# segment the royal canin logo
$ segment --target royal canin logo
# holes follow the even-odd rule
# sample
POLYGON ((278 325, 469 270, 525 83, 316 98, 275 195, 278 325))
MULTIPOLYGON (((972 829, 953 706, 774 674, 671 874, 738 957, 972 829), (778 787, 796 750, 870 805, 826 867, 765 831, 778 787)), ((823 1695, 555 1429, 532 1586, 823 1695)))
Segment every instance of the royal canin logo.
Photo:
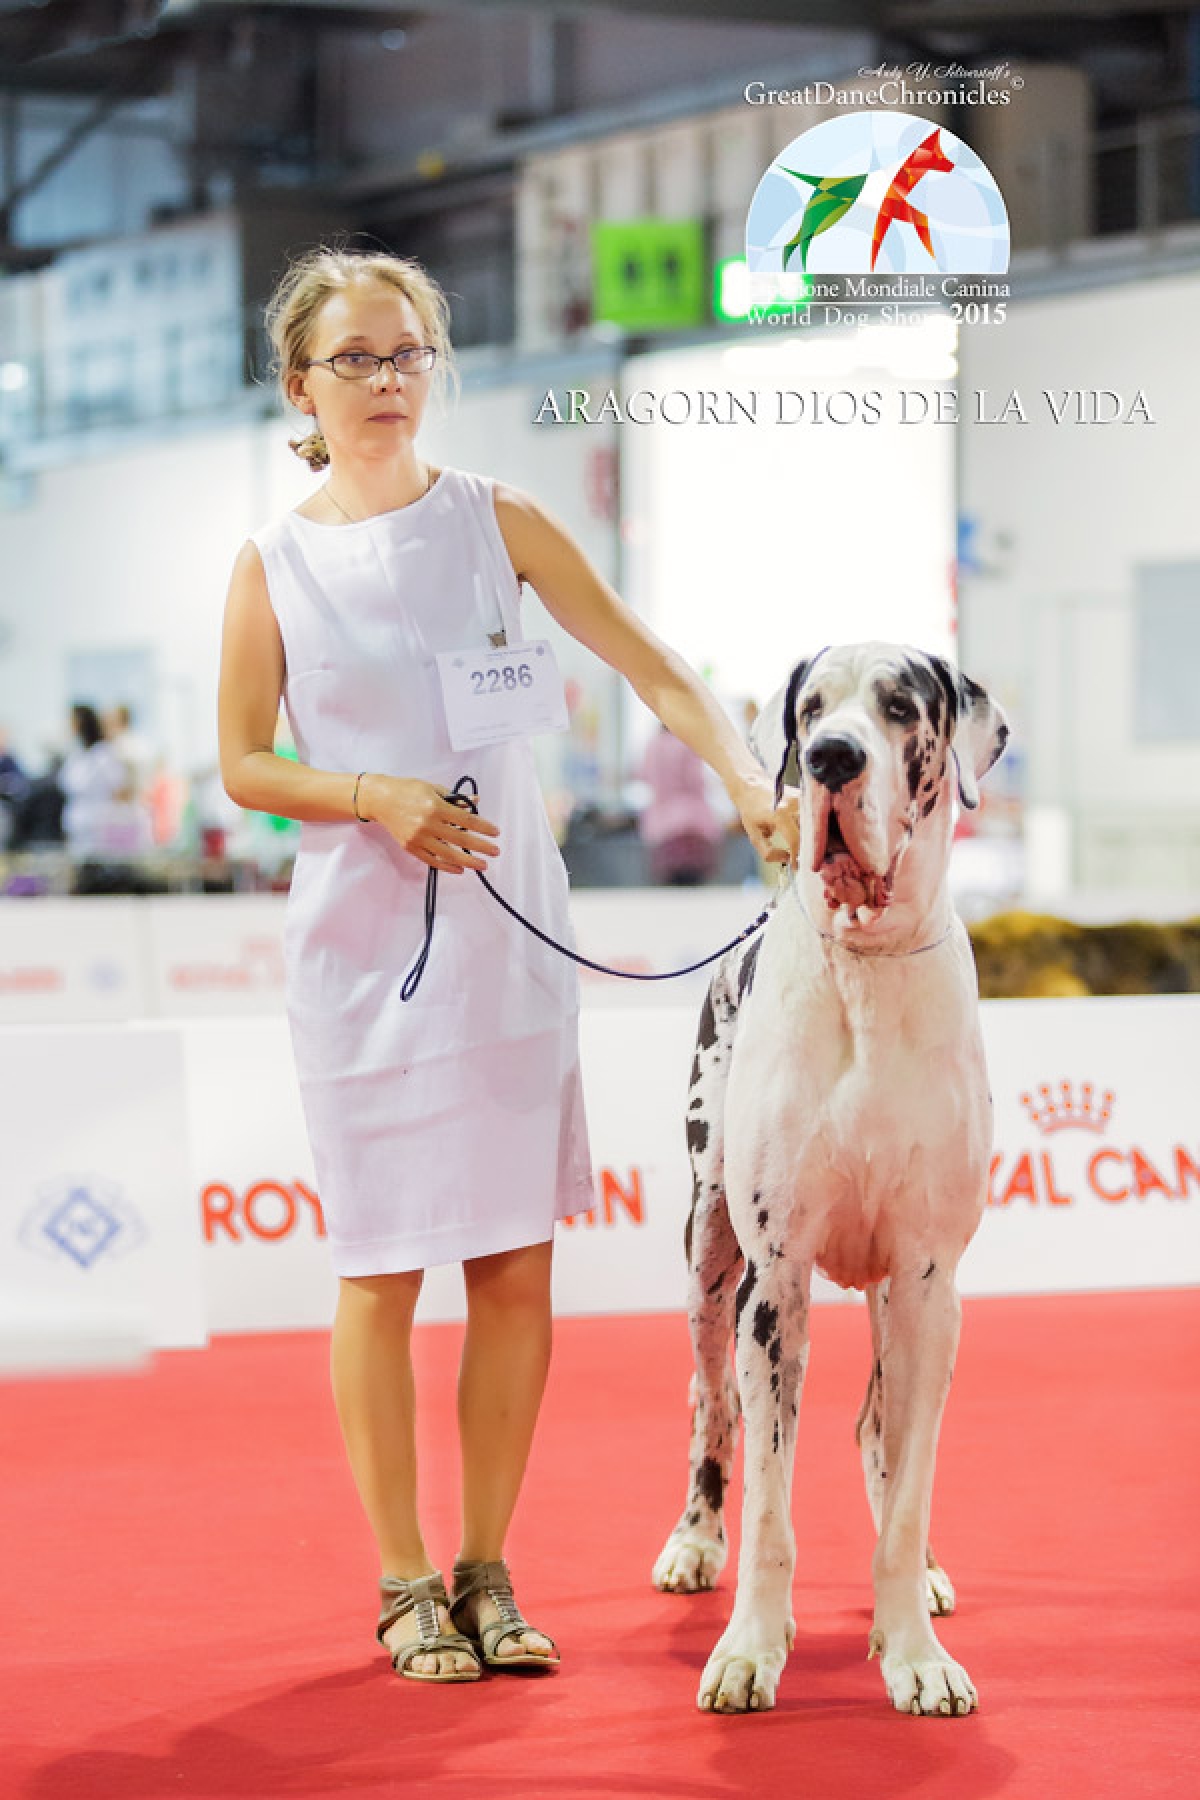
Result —
POLYGON ((1104 1089, 1097 1103, 1095 1085, 1089 1081, 1081 1082, 1077 1098, 1073 1082, 1064 1079, 1055 1086, 1045 1082, 1039 1084, 1036 1090, 1038 1100, 1028 1090, 1020 1095, 1021 1103, 1038 1129, 1045 1135, 1069 1129, 1079 1129, 1102 1133, 1111 1117, 1115 1095, 1113 1089, 1104 1089))
POLYGON ((240 955, 238 961, 172 962, 166 969, 166 980, 169 987, 180 990, 241 991, 266 989, 281 990, 283 985, 283 964, 281 947, 273 937, 245 938, 240 947, 240 955))
MULTIPOLYGON (((1177 1142, 1151 1155, 1143 1145, 1104 1145, 1090 1153, 1082 1164, 1065 1149, 1057 1164, 1053 1150, 1024 1150, 1010 1159, 1003 1150, 993 1155, 989 1172, 988 1206, 1001 1209, 1021 1200, 1036 1205, 1069 1206, 1090 1198, 1114 1204, 1156 1196, 1169 1201, 1184 1201, 1200 1193, 1200 1153, 1177 1142), (1073 1166, 1069 1176, 1062 1165, 1071 1160, 1073 1166)), ((1078 1083, 1066 1079, 1039 1083, 1019 1094, 1020 1103, 1041 1136, 1048 1138, 1071 1132, 1103 1137, 1111 1123, 1116 1102, 1115 1090, 1089 1080, 1078 1083)))
MULTIPOLYGON (((299 1179, 266 1179, 257 1180, 242 1188, 221 1180, 204 1184, 200 1197, 203 1236, 206 1244, 278 1243, 298 1235, 323 1238, 327 1231, 318 1195, 312 1186, 299 1179)), ((597 1205, 562 1222, 568 1227, 585 1227, 628 1225, 639 1227, 646 1223, 646 1204, 642 1170, 635 1166, 623 1178, 607 1167, 596 1171, 597 1205)))
POLYGON ((54 993, 61 992, 67 986, 65 971, 57 966, 28 965, 0 969, 0 994, 13 994, 54 993))

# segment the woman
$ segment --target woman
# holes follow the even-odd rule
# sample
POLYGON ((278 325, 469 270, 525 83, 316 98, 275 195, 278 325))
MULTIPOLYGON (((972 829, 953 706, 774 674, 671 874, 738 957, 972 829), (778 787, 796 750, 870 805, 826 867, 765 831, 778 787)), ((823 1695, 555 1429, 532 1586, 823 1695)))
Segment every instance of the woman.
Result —
POLYGON ((120 846, 118 829, 123 809, 118 805, 130 796, 129 772, 109 742, 105 739, 97 710, 87 703, 75 703, 71 710, 71 729, 74 742, 59 770, 58 781, 65 798, 62 821, 68 853, 78 861, 113 853, 120 846))
POLYGON ((795 845, 794 814, 775 810, 771 785, 703 686, 598 577, 564 531, 523 493, 421 459, 416 441, 434 373, 449 359, 444 297, 418 264, 388 255, 316 250, 290 268, 267 312, 285 396, 314 426, 292 449, 328 477, 308 501, 253 536, 236 560, 226 609, 219 708, 222 780, 240 805, 304 821, 285 930, 288 1012, 306 1121, 340 1289, 331 1346, 333 1392, 350 1462, 381 1557, 383 1608, 377 1631, 399 1673, 419 1680, 471 1681, 490 1667, 553 1668, 556 1646, 518 1612, 503 1551, 543 1391, 551 1343, 550 1278, 553 1222, 593 1203, 579 1075, 575 968, 513 923, 475 880, 442 882, 435 935, 419 988, 403 999, 404 976, 421 957, 426 875, 486 870, 501 893, 554 937, 570 942, 566 874, 545 817, 527 736, 453 749, 437 681, 436 654, 523 644, 519 582, 528 580, 559 623, 626 676, 659 717, 721 775, 755 841, 783 860, 795 845), (417 1514, 410 1329, 425 1267, 462 1261, 468 1314, 459 1387, 464 1526, 452 1600, 425 1547, 417 1514), (292 764, 272 752, 281 692, 301 761, 292 764), (445 797, 465 773, 478 783, 478 817, 445 797))

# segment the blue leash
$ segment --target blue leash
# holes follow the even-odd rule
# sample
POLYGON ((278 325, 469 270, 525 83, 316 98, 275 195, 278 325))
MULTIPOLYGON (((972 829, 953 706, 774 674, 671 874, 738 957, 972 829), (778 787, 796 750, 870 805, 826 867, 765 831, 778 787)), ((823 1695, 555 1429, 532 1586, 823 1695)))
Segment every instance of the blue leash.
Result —
MULTIPOLYGON (((643 973, 616 969, 592 961, 554 940, 522 915, 492 886, 482 871, 473 870, 479 881, 504 910, 541 941, 578 964, 598 972, 625 979, 645 981, 659 981, 673 979, 700 969, 713 962, 760 930, 771 916, 772 908, 767 908, 734 938, 709 956, 683 968, 665 972, 643 973)), ((436 913, 438 869, 431 867, 428 872, 425 894, 425 937, 421 948, 401 987, 401 998, 406 1001, 412 998, 418 987, 430 954, 436 913)), ((478 786, 473 777, 465 775, 460 777, 453 790, 444 797, 452 803, 477 815, 478 786)))

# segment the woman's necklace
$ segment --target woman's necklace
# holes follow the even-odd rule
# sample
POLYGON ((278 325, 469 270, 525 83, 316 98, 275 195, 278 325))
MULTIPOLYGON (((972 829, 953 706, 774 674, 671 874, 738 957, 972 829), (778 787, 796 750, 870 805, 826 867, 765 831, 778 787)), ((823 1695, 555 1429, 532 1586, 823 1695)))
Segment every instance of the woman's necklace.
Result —
MULTIPOLYGON (((333 494, 327 482, 324 491, 329 499, 349 523, 364 522, 364 520, 356 520, 350 515, 333 494)), ((418 499, 424 498, 429 491, 433 483, 433 475, 432 466, 426 464, 426 485, 418 499)), ((376 515, 367 515, 368 518, 376 515)))

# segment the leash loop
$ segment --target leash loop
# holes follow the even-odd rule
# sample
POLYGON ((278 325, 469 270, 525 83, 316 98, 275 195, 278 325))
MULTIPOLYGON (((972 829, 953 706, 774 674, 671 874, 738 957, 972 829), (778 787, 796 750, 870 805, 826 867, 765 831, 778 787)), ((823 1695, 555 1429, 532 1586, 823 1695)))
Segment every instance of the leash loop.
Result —
MULTIPOLYGON (((645 981, 658 981, 674 979, 705 967, 752 936, 763 927, 771 916, 774 907, 767 907, 745 928, 711 955, 680 969, 651 973, 615 969, 591 960, 555 940, 527 919, 494 888, 481 870, 473 870, 479 881, 497 903, 535 937, 579 965, 622 979, 645 981)), ((401 986, 400 998, 409 1001, 417 990, 429 958, 436 915, 438 869, 430 867, 427 876, 424 907, 425 935, 422 945, 401 986)), ((443 798, 477 816, 478 787, 473 777, 464 774, 443 798)))

